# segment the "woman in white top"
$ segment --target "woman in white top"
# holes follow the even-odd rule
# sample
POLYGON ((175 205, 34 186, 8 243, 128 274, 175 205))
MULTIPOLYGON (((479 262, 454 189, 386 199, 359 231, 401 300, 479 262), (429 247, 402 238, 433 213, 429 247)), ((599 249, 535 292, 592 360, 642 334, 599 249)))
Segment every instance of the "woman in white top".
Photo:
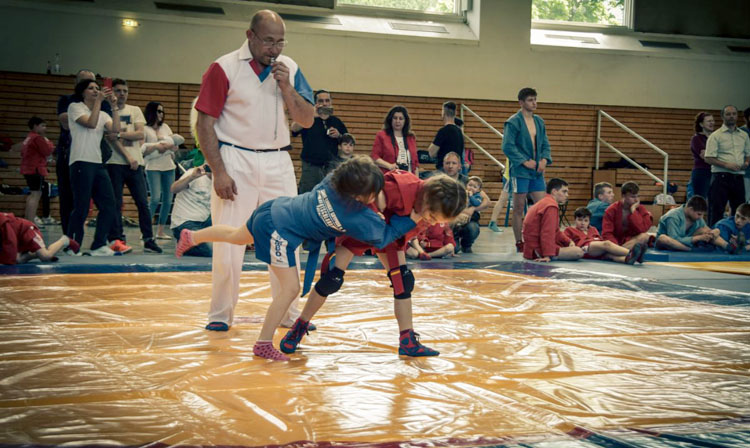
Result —
POLYGON ((172 204, 172 195, 170 188, 175 179, 175 170, 174 155, 177 148, 170 136, 174 135, 171 129, 164 121, 164 108, 162 104, 157 102, 149 102, 145 109, 146 126, 144 130, 145 143, 141 146, 146 167, 146 175, 151 196, 149 206, 152 221, 157 208, 161 202, 159 215, 158 228, 156 235, 156 239, 172 239, 163 230, 169 216, 172 204))
POLYGON ((115 220, 115 200, 111 182, 102 158, 101 141, 106 129, 108 139, 115 141, 120 130, 120 123, 115 98, 110 91, 102 92, 96 81, 86 79, 78 83, 74 89, 79 102, 71 103, 68 109, 68 123, 71 135, 71 145, 69 163, 71 186, 73 194, 73 209, 68 223, 67 236, 81 244, 84 233, 84 222, 89 212, 90 202, 92 198, 98 210, 97 222, 91 255, 114 255, 114 251, 107 246, 107 235, 115 220), (113 117, 102 111, 101 106, 105 98, 112 105, 113 117))

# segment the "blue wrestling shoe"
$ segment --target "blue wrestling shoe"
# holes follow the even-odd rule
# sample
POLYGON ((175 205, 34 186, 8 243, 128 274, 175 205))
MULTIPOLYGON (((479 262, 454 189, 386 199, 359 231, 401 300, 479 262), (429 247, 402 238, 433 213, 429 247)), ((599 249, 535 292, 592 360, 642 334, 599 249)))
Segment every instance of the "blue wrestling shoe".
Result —
POLYGON ((298 318, 292 327, 282 339, 280 343, 280 350, 285 353, 289 354, 295 352, 298 345, 301 341, 305 334, 309 334, 308 328, 310 322, 306 322, 298 318))
POLYGON ((433 356, 438 356, 439 352, 423 345, 419 341, 419 334, 414 332, 412 328, 400 336, 400 343, 398 353, 402 355, 414 357, 433 356))

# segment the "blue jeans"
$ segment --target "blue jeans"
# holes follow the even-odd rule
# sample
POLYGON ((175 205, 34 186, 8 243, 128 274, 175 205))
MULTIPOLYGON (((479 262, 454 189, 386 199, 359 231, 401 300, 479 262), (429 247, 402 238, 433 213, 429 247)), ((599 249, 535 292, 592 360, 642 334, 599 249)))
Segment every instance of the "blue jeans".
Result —
MULTIPOLYGON (((206 221, 202 222, 194 221, 186 221, 180 225, 172 229, 175 241, 179 241, 181 231, 184 229, 195 231, 212 226, 211 216, 206 221)), ((202 257, 212 257, 212 246, 207 243, 201 243, 185 252, 184 255, 202 257)))
POLYGON ((170 189, 175 178, 175 174, 174 170, 162 171, 146 170, 147 179, 151 196, 149 204, 150 217, 152 221, 157 208, 161 202, 159 221, 158 225, 165 225, 171 210, 173 196, 170 189))

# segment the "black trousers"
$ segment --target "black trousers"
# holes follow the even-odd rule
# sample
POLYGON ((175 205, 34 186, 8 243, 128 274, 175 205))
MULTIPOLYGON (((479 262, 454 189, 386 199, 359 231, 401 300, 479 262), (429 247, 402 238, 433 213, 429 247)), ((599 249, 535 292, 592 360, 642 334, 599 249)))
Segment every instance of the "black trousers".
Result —
POLYGON ((80 162, 73 163, 70 167, 70 176, 73 195, 73 209, 70 216, 67 235, 81 244, 84 234, 84 223, 89 211, 90 202, 92 198, 98 210, 95 234, 91 249, 94 250, 107 244, 107 235, 113 225, 115 202, 112 184, 106 169, 102 163, 80 162))
POLYGON ((108 234, 108 239, 111 241, 118 239, 126 241, 123 229, 122 220, 123 189, 126 184, 136 205, 138 212, 139 227, 144 241, 153 239, 153 228, 151 224, 150 214, 147 199, 147 192, 145 171, 143 166, 139 166, 136 170, 132 170, 129 165, 107 164, 107 169, 112 185, 115 202, 115 214, 114 223, 108 234))
POLYGON ((729 200, 732 217, 736 212, 738 206, 744 203, 745 195, 744 182, 743 175, 721 172, 713 172, 711 178, 708 201, 709 211, 709 219, 708 226, 713 227, 723 216, 727 201, 729 200))

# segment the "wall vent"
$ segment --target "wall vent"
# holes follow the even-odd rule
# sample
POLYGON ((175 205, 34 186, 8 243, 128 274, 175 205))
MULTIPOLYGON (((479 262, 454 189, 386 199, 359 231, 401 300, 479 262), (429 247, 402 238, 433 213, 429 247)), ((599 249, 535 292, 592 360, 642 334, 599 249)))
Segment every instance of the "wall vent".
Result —
POLYGON ((590 44, 599 44, 599 41, 593 37, 587 36, 564 35, 556 34, 545 34, 545 37, 549 39, 562 40, 576 41, 581 43, 590 44))
POLYGON ((223 8, 215 6, 204 6, 183 4, 160 2, 153 2, 157 9, 185 12, 193 12, 210 14, 225 15, 223 8))
POLYGON ((417 24, 398 22, 388 22, 392 29, 402 31, 415 31, 420 32, 443 33, 448 33, 448 30, 444 26, 440 25, 431 25, 417 24))
POLYGON ((653 41, 647 40, 639 40, 639 41, 643 47, 657 48, 674 49, 684 49, 689 50, 690 48, 688 45, 682 42, 653 41))
POLYGON ((314 16, 310 15, 294 14, 280 13, 279 15, 286 21, 293 21, 311 23, 321 24, 336 25, 342 25, 341 21, 338 18, 329 16, 314 16))
POLYGON ((727 47, 730 51, 740 53, 750 53, 750 46, 744 46, 728 45, 727 47))

